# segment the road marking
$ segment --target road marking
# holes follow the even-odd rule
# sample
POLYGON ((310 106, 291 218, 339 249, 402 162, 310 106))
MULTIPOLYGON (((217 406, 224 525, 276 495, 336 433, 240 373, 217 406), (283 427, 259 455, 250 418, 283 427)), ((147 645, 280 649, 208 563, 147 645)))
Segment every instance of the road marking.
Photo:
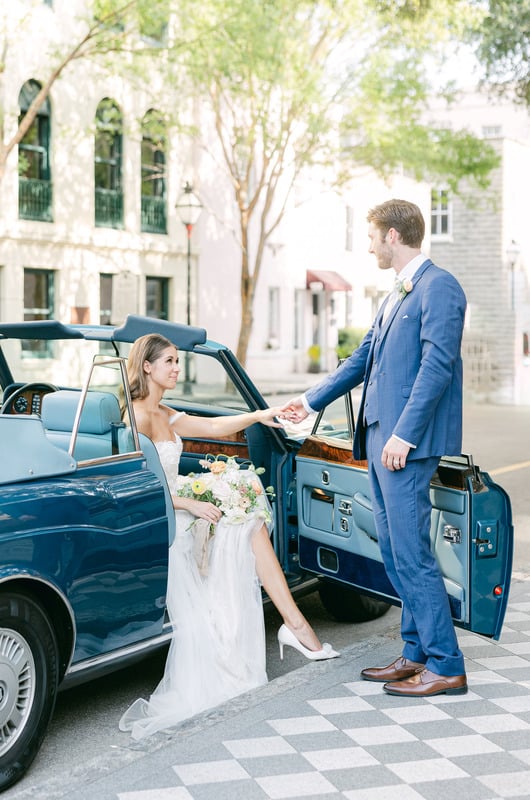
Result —
POLYGON ((530 467, 530 461, 526 461, 517 463, 496 469, 492 470, 487 470, 492 476, 506 473, 530 467))

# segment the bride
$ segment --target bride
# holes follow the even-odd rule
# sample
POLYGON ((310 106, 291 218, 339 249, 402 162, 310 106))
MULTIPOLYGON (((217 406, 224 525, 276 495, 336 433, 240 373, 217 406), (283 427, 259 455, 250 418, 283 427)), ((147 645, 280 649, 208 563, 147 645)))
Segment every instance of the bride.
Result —
MULTIPOLYGON (((131 731, 134 740, 143 738, 267 682, 265 663, 265 635, 260 583, 284 620, 277 635, 282 658, 284 645, 292 646, 313 661, 339 656, 328 644, 322 644, 294 601, 271 543, 265 521, 270 519, 265 496, 254 471, 237 470, 237 483, 252 482, 253 496, 259 498, 255 513, 244 514, 244 521, 229 519, 216 503, 198 499, 183 489, 185 479, 178 475, 182 444, 181 437, 204 437, 215 439, 235 433, 257 422, 274 427, 280 426, 274 419, 279 409, 265 409, 239 415, 203 418, 173 411, 161 402, 164 392, 174 388, 180 372, 178 350, 169 340, 157 334, 149 334, 138 339, 130 350, 128 369, 136 423, 139 431, 152 439, 158 451, 171 493, 176 515, 176 537, 169 551, 167 607, 173 627, 173 635, 162 680, 148 701, 139 699, 125 712, 119 723, 120 730, 131 731), (207 567, 203 558, 197 561, 196 533, 201 530, 215 530, 211 539, 206 538, 207 567)), ((228 473, 214 478, 228 487, 228 473)))

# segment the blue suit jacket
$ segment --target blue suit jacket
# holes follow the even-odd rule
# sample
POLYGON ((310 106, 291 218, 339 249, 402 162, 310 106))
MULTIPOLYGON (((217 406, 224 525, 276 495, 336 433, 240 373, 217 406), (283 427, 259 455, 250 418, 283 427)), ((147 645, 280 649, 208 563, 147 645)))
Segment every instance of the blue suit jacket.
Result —
POLYGON ((408 459, 415 459, 446 455, 460 455, 462 443, 462 363, 460 351, 466 305, 466 298, 460 285, 451 274, 426 260, 413 276, 413 290, 395 305, 383 326, 382 319, 385 303, 379 311, 371 328, 358 348, 336 371, 306 393, 307 402, 317 411, 364 381, 363 390, 353 448, 355 458, 366 458, 365 439, 366 425, 378 420, 385 442, 393 433, 416 447, 409 452, 408 459))

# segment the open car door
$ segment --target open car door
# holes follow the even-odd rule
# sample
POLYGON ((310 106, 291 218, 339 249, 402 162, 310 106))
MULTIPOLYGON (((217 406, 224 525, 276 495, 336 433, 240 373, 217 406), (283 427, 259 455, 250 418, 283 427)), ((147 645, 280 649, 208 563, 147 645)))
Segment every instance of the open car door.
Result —
MULTIPOLYGON (((380 603, 399 604, 399 599, 385 572, 375 530, 366 461, 354 461, 352 451, 354 420, 352 397, 347 394, 319 413, 311 434, 303 443, 297 455, 297 494, 300 566, 322 577, 321 596, 325 606, 339 618, 348 618, 343 611, 352 600, 379 603, 378 616, 386 607, 380 603)), ((431 545, 443 575, 450 602, 454 623, 463 628, 495 639, 499 638, 508 600, 513 550, 513 531, 510 499, 506 492, 474 464, 470 456, 441 458, 431 483, 432 514, 431 545)), ((350 620, 370 618, 353 613, 350 620)))

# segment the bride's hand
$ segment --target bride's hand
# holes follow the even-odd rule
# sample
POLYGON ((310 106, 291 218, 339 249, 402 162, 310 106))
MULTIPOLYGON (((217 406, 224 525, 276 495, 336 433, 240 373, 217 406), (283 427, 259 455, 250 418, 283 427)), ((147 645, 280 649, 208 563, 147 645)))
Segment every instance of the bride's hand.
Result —
POLYGON ((213 524, 217 524, 222 517, 222 513, 218 507, 213 503, 197 500, 190 500, 189 506, 187 510, 194 516, 205 520, 213 524))
POLYGON ((273 408, 262 409, 257 412, 258 416, 258 421, 262 424, 269 427, 283 427, 283 424, 275 419, 279 414, 281 409, 280 407, 271 407, 273 408))

